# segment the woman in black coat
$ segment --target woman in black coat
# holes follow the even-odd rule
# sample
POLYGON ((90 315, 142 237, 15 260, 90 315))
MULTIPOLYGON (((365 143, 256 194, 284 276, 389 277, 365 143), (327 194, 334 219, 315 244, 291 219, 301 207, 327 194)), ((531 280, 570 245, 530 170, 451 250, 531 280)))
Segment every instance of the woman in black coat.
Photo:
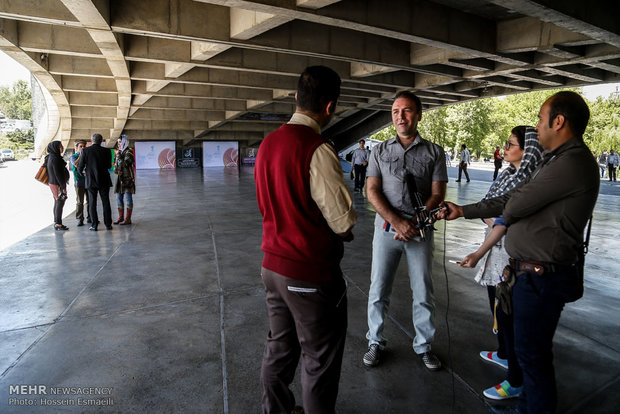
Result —
POLYGON ((68 228, 62 224, 62 213, 65 202, 67 198, 67 190, 66 186, 69 179, 69 173, 66 167, 66 162, 61 155, 64 150, 61 141, 52 141, 47 148, 47 152, 46 161, 49 179, 48 183, 55 201, 53 210, 54 218, 54 228, 56 231, 63 230, 68 230, 68 228))

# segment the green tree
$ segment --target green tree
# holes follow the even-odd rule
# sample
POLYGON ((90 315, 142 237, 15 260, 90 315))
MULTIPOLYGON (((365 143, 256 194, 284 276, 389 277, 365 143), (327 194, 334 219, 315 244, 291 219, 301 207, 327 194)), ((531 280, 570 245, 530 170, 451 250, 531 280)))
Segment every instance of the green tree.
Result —
POLYGON ((390 124, 390 125, 370 136, 369 138, 384 141, 390 139, 396 136, 396 132, 395 128, 393 124, 390 124))
POLYGON ((605 99, 599 97, 594 101, 589 103, 591 115, 589 123, 584 134, 584 139, 590 149, 598 154, 605 150, 613 149, 617 151, 620 147, 620 97, 616 96, 612 96, 605 99))
POLYGON ((7 118, 14 119, 18 119, 31 120, 32 116, 32 98, 30 88, 27 82, 20 80, 11 85, 13 87, 0 87, 0 109, 7 118))
POLYGON ((437 144, 445 148, 451 148, 455 145, 455 141, 451 135, 448 132, 447 107, 441 107, 436 109, 430 110, 423 113, 422 119, 418 126, 420 133, 424 138, 437 144))

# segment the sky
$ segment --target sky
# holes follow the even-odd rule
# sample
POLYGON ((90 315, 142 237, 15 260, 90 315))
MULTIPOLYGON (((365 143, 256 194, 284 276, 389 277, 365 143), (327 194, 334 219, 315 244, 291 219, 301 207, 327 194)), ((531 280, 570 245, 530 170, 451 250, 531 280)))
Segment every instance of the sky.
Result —
MULTIPOLYGON (((0 86, 10 86, 18 80, 22 79, 29 83, 30 81, 30 72, 21 65, 5 54, 4 52, 0 51, 0 68, 2 68, 0 78, 0 86)), ((588 86, 583 87, 583 95, 589 100, 594 100, 599 96, 608 97, 610 93, 616 92, 620 93, 620 83, 588 86)))

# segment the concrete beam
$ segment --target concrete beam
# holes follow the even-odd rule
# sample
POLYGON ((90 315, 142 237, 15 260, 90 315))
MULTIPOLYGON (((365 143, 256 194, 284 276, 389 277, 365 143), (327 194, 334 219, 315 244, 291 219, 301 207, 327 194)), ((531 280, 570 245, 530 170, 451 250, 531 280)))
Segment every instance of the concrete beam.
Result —
POLYGON ((159 120, 182 121, 220 121, 225 119, 225 111, 207 110, 200 111, 196 110, 189 111, 185 110, 167 109, 157 109, 141 108, 131 116, 131 120, 159 120))
POLYGON ((242 0, 196 0, 202 2, 250 10, 328 26, 417 43, 475 54, 488 55, 494 53, 493 46, 494 28, 492 22, 445 6, 427 2, 411 2, 404 0, 392 0, 389 7, 385 7, 385 2, 380 0, 367 0, 361 9, 358 4, 347 1, 341 1, 322 8, 318 12, 302 8, 291 2, 284 2, 277 0, 246 1, 242 0), (351 13, 354 8, 357 13, 351 13))
POLYGON ((182 130, 138 130, 126 128, 122 131, 129 136, 131 140, 146 141, 179 141, 190 140, 194 138, 192 131, 182 130))
MULTIPOLYGON (((187 97, 215 99, 259 100, 272 100, 272 91, 257 89, 237 88, 209 85, 182 83, 171 82, 167 86, 152 94, 156 96, 187 97)), ((147 94, 152 92, 145 87, 148 82, 136 80, 133 89, 134 94, 147 94)))
POLYGON ((81 77, 82 76, 60 76, 60 83, 63 89, 68 92, 89 92, 87 91, 102 93, 117 93, 117 86, 115 80, 111 78, 81 77))
POLYGON ((589 37, 540 20, 532 17, 521 18, 503 21, 497 23, 497 51, 504 53, 510 53, 531 51, 552 52, 556 51, 556 45, 568 45, 591 40, 589 37))
POLYGON ((196 110, 202 111, 207 110, 238 111, 245 111, 246 105, 244 101, 227 100, 217 99, 175 98, 177 97, 162 97, 156 96, 141 106, 141 108, 150 108, 163 109, 168 108, 173 109, 196 110))
POLYGON ((291 18, 277 15, 232 7, 230 10, 230 37, 233 39, 247 40, 292 20, 291 18))
POLYGON ((296 4, 298 7, 312 9, 316 10, 330 5, 338 2, 342 0, 296 0, 296 4))
POLYGON ((68 92, 69 100, 70 105, 91 106, 95 107, 100 106, 110 106, 114 107, 118 106, 118 99, 117 95, 106 93, 84 92, 68 92))
POLYGON ((48 69, 50 73, 64 75, 76 75, 84 77, 104 77, 113 78, 113 76, 109 66, 105 58, 96 59, 73 56, 49 55, 48 59, 48 69))
POLYGON ((19 34, 19 47, 26 51, 62 54, 77 56, 84 56, 88 57, 101 55, 101 51, 96 44, 84 29, 80 28, 46 24, 27 22, 18 22, 19 34))
POLYGON ((114 119, 94 118, 73 118, 72 130, 81 129, 81 130, 86 129, 90 130, 93 129, 107 129, 114 128, 114 119))
POLYGON ((619 21, 612 2, 597 7, 592 3, 579 0, 566 0, 562 1, 550 0, 490 0, 491 2, 524 15, 537 18, 542 21, 547 22, 571 31, 579 33, 601 42, 620 47, 620 30, 619 21))
POLYGON ((110 107, 99 107, 77 106, 71 106, 71 115, 73 119, 84 118, 113 118, 117 117, 117 113, 116 108, 110 107))

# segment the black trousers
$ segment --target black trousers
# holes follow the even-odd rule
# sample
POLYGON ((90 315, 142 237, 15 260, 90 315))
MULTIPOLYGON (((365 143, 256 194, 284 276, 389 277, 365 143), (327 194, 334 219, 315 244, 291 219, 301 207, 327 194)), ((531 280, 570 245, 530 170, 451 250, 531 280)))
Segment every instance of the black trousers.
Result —
POLYGON ((56 199, 54 201, 53 214, 54 212, 54 223, 58 225, 62 225, 62 222, 63 208, 66 200, 56 199))
POLYGON ((519 402, 519 412, 530 414, 552 414, 556 412, 557 404, 557 396, 553 352, 553 338, 565 303, 575 297, 581 287, 579 272, 575 266, 564 266, 551 273, 546 273, 542 276, 531 273, 520 273, 513 288, 513 312, 516 355, 523 372, 523 390, 519 402))
MULTIPOLYGON (((497 315, 498 331, 497 335, 498 343, 498 357, 504 359, 508 360, 508 368, 507 379, 512 387, 520 387, 523 383, 523 373, 519 365, 514 346, 515 341, 514 334, 514 325, 512 315, 508 315, 504 313, 498 303, 497 310, 497 315)), ((496 286, 487 285, 487 291, 492 314, 494 315, 496 291, 496 286)))
POLYGON ((109 198, 109 194, 110 188, 95 188, 91 187, 88 188, 89 198, 89 206, 90 216, 92 220, 93 226, 96 227, 99 222, 97 210, 97 193, 101 198, 103 208, 104 224, 109 228, 112 224, 112 220, 111 207, 109 198))
POLYGON ((497 178, 499 171, 502 167, 502 160, 494 160, 494 164, 495 168, 493 178, 494 181, 497 178))
POLYGON ((616 181, 616 169, 613 164, 608 164, 608 171, 609 181, 616 181))
POLYGON ((304 412, 308 414, 334 414, 338 390, 347 326, 347 309, 346 284, 342 278, 325 282, 305 282, 286 277, 266 269, 262 268, 261 273, 266 292, 266 298, 270 329, 268 335, 261 370, 263 413, 290 413, 295 405, 295 399, 289 387, 293 380, 300 355, 302 359, 301 366, 301 375, 302 397, 304 412))
POLYGON ((356 164, 355 166, 354 164, 355 180, 355 189, 359 189, 362 190, 365 184, 367 166, 366 166, 362 164, 356 164))
POLYGON ((467 163, 466 163, 460 162, 462 163, 459 163, 458 177, 458 181, 462 180, 461 179, 462 171, 465 174, 467 181, 470 181, 470 178, 467 169, 467 163))

